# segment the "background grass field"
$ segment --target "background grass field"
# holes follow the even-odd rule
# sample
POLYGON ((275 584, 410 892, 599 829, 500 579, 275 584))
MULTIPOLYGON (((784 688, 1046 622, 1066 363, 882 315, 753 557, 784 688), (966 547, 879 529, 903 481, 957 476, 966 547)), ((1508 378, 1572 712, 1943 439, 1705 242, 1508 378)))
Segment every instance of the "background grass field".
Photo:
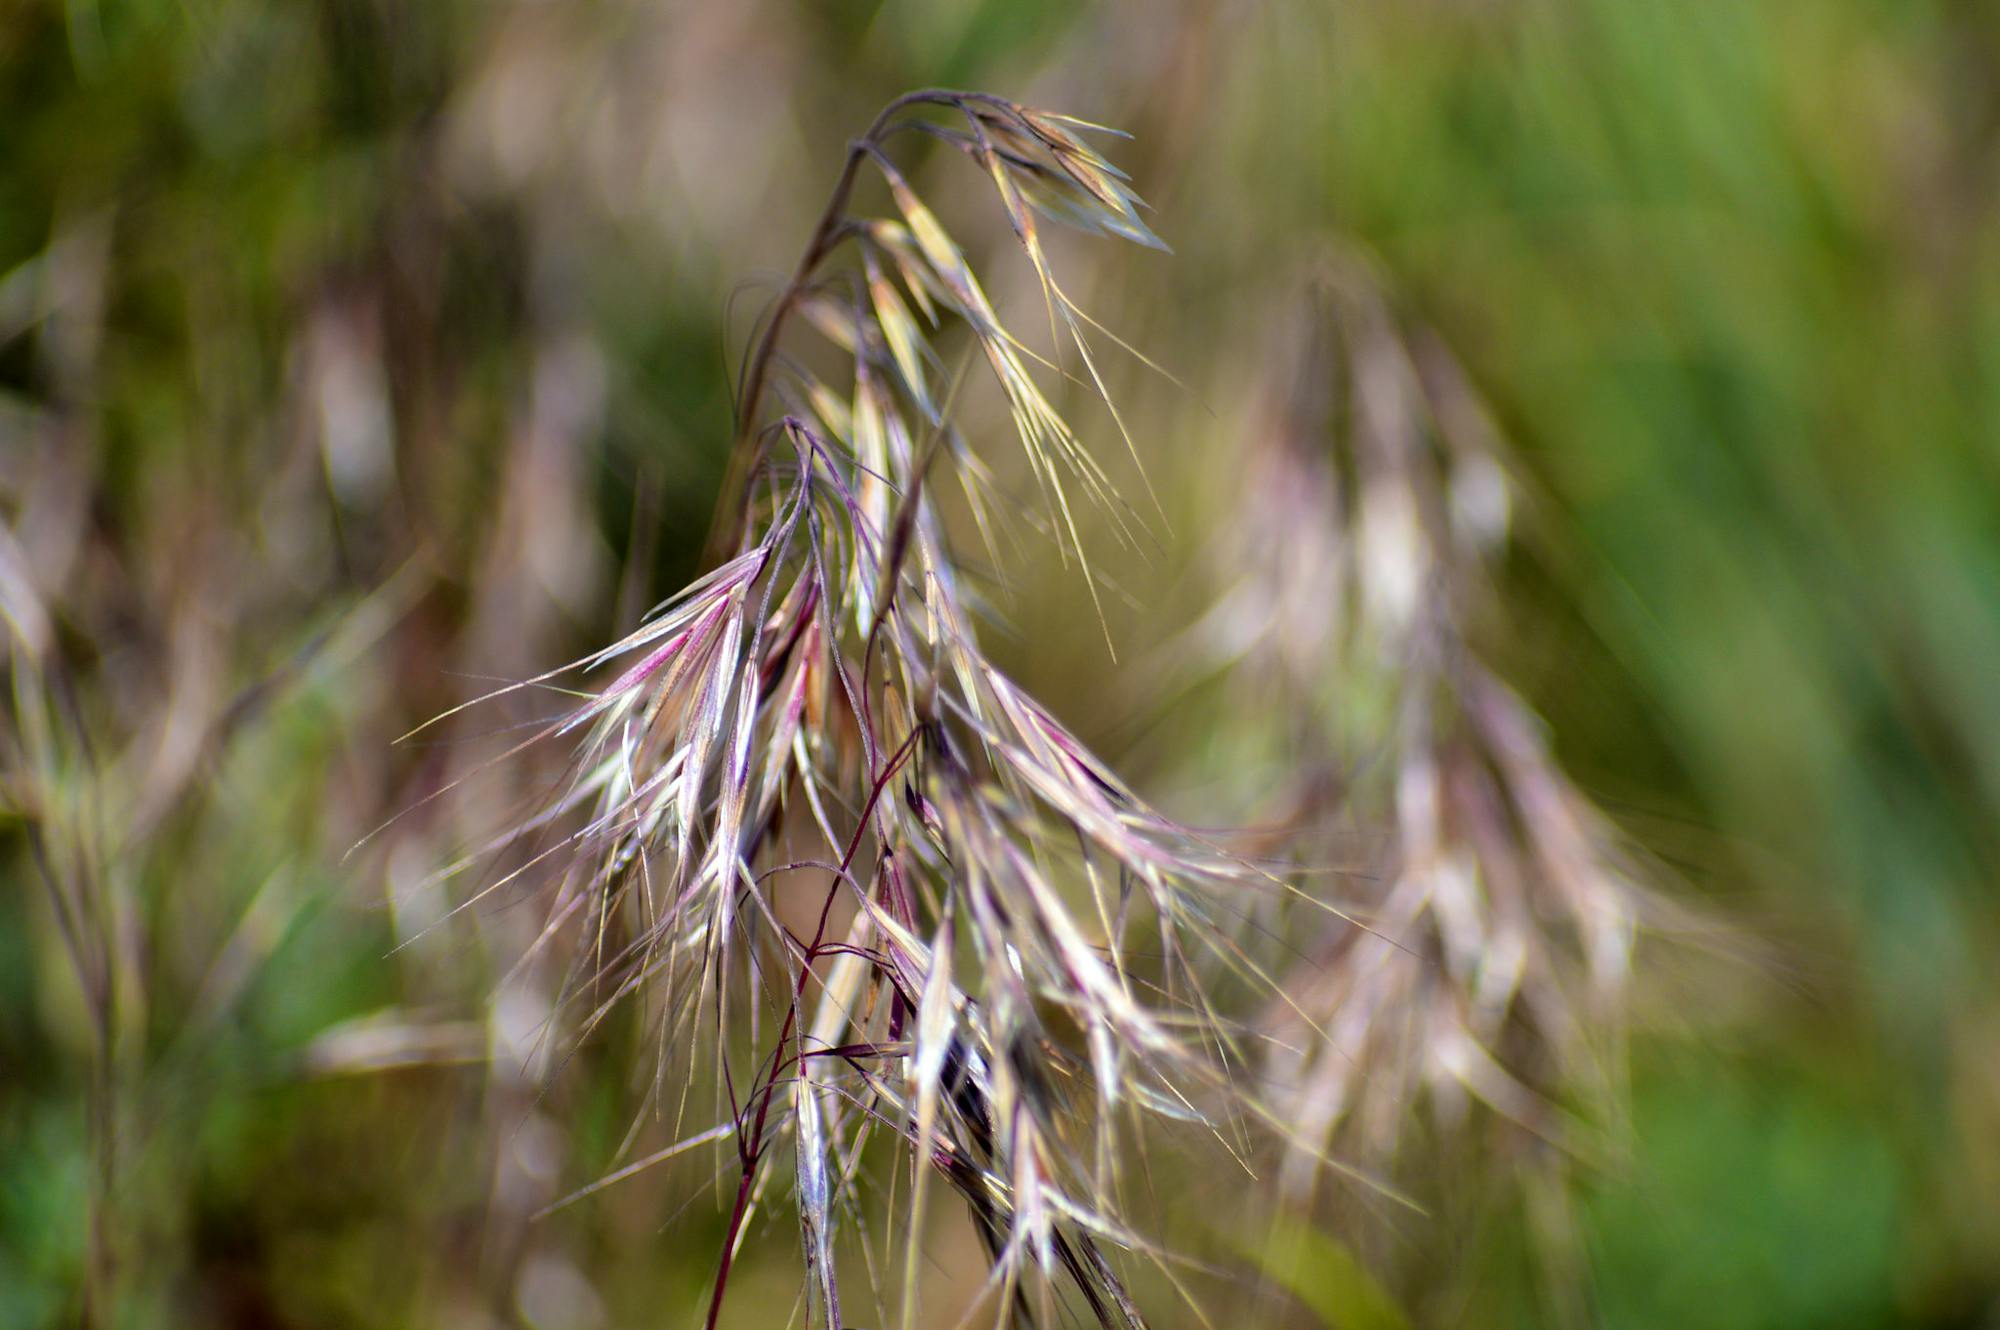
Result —
MULTIPOLYGON (((529 1216, 605 1170, 637 1101, 635 1056, 615 1032, 553 1069, 506 964, 537 923, 529 902, 458 914, 426 877, 532 790, 497 779, 361 837, 471 766, 496 737, 392 742, 497 677, 523 677, 592 648, 694 573, 731 431, 729 385, 753 316, 803 245, 846 142, 891 95, 924 84, 985 88, 1133 131, 1119 153, 1175 255, 1066 250, 1093 312, 1183 381, 1121 368, 1116 384, 1177 534, 1152 560, 1114 560, 1113 668, 1081 583, 1050 556, 999 655, 1028 685, 1168 808, 1254 804, 1199 692, 1159 718, 1143 664, 1202 609, 1188 582, 1230 512, 1218 502, 1300 287, 1329 253, 1369 264, 1397 307, 1452 347, 1505 431, 1529 483, 1490 648, 1541 714, 1569 771, 1669 870, 1669 888, 1742 931, 1724 956, 1647 948, 1625 1153, 1544 1196, 1440 1153, 1421 1220, 1350 1201, 1248 1258, 1294 1290, 1296 1325, 1976 1326, 2000 1317, 2000 578, 2000 10, 1960 0, 1452 0, 792 3, 19 0, 0 9, 0 603, 13 639, 0 785, 0 1325, 68 1326, 85 1310, 114 1326, 593 1327, 690 1323, 724 1219, 703 1169, 664 1170, 533 1223, 529 1216), (1537 1207, 1571 1215, 1564 1253, 1532 1238, 1537 1207)), ((794 1234, 778 1220, 754 1238, 728 1325, 781 1323, 798 1295, 794 1234)), ((1189 1243, 1227 1251, 1192 1215, 1235 1182, 1197 1176, 1168 1204, 1189 1243)), ((998 218, 968 212, 962 233, 1000 252, 998 218)), ((949 211, 951 162, 920 164, 949 211)))

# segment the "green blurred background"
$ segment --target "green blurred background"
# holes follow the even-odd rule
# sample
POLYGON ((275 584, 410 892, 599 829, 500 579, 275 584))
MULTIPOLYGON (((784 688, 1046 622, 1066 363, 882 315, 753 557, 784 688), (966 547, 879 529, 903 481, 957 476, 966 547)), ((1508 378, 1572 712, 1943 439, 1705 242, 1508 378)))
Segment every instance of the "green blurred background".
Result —
MULTIPOLYGON (((529 1216, 605 1169, 640 1098, 630 1040, 601 1039, 557 1070, 532 1035, 548 999, 508 968, 535 923, 532 904, 457 915, 428 873, 493 827, 533 778, 419 805, 476 761, 479 741, 392 743, 493 678, 529 675, 590 648, 693 573, 730 431, 729 379, 751 319, 804 242, 849 135, 907 87, 975 86, 1132 130, 1119 152, 1175 256, 1064 246, 1083 303, 1184 381, 1131 373, 1116 384, 1179 533, 1162 559, 1115 568, 1139 607, 1111 607, 1121 657, 1142 659, 1201 610, 1182 587, 1226 509, 1214 501, 1305 275, 1328 250, 1367 254, 1400 308, 1450 344, 1501 422, 1530 482, 1496 648, 1578 781, 1670 870, 1670 888, 1740 930, 1724 957, 1642 949, 1655 1000, 1633 1045, 1628 1158, 1563 1186, 1575 1242, 1562 1262, 1525 1237, 1521 1196, 1441 1170, 1428 1218, 1341 1211, 1296 1243, 1292 1324, 1830 1327, 2000 1325, 2000 989, 1992 977, 2000 839, 2000 10, 1969 0, 1265 0, 630 3, 625 0, 10 0, 0 16, 0 596, 13 636, 0 828, 0 1325, 69 1326, 86 1313, 115 1326, 589 1327, 691 1324, 722 1227, 701 1170, 662 1172, 532 1223, 529 1216), (1392 1260, 1364 1275, 1345 1253, 1384 1245, 1347 1228, 1389 1225, 1392 1260), (98 924, 70 947, 51 879, 98 924)), ((1051 563, 1037 620, 1001 650, 1011 669, 1169 806, 1203 770, 1198 741, 1164 752, 1132 673, 1110 668, 1081 587, 1051 563)), ((798 1290, 792 1234, 777 1220, 754 1239, 728 1325, 782 1324, 798 1290)), ((1001 252, 1000 220, 971 207, 951 220, 977 251, 1001 252)), ((951 162, 924 161, 929 196, 952 212, 951 162)))

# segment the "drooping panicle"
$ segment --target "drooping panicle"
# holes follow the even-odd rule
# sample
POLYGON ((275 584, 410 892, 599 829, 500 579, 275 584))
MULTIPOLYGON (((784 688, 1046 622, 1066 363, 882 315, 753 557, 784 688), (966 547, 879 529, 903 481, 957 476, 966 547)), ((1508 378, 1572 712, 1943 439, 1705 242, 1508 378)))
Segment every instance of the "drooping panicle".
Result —
POLYGON ((1107 1250, 1155 1255, 1121 1214, 1121 1132, 1150 1118, 1201 1123, 1234 1093, 1235 1032, 1200 1000, 1205 969, 1243 963, 1216 920, 1279 884, 1151 808, 982 653, 936 495, 949 470, 980 520, 1010 502, 954 409, 963 365, 993 377, 1056 541, 1089 580, 1084 499, 1128 537, 1138 517, 1051 397, 1071 352, 1102 399, 1096 328, 1066 296, 1038 238, 1037 216, 1158 248, 1126 179, 1088 141, 1097 128, 985 95, 931 91, 898 99, 857 142, 795 279, 778 295, 745 365, 735 466, 714 567, 621 640, 573 667, 581 700, 538 737, 574 746, 566 791, 522 833, 562 826, 548 939, 575 955, 574 1027, 585 1032, 622 1000, 643 1005, 662 1054, 656 1088, 681 1117, 706 1098, 719 1117, 683 1134, 721 1152, 738 1185, 709 1315, 713 1326, 752 1213, 771 1202, 779 1159, 788 1159, 814 1323, 839 1326, 847 1242, 860 1244, 877 1304, 918 1325, 917 1250, 935 1180, 965 1203, 993 1256, 992 1288, 1018 1315, 1040 1320, 1068 1299, 1108 1326, 1143 1324, 1107 1250), (982 167, 1065 345, 1038 352, 1005 324, 963 248, 917 194, 901 150, 917 140, 909 130, 949 144, 982 167), (874 1139, 898 1143, 910 1236, 906 1261, 876 1260, 855 1199, 874 1139), (885 186, 891 212, 853 211, 865 175, 885 186), (852 373, 827 376, 828 347, 852 373))

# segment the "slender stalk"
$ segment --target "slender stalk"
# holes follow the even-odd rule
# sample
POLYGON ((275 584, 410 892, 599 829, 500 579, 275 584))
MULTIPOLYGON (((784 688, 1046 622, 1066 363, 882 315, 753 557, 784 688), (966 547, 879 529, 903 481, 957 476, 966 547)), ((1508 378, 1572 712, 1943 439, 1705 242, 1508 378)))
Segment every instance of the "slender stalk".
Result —
MULTIPOLYGON (((89 1330, 114 1324, 118 1273, 113 1211, 117 1172, 118 1073, 115 1061, 117 1053, 120 959, 115 939, 116 919, 88 866, 79 840, 66 857, 53 853, 43 825, 28 822, 29 852, 48 894, 55 919, 89 1017, 91 1040, 84 1108, 90 1170, 86 1224, 85 1272, 80 1291, 79 1324, 89 1330)), ((76 733, 81 745, 88 748, 79 724, 76 733)))
MULTIPOLYGON (((755 1092, 760 1098, 751 1132, 738 1134, 742 1171, 737 1197, 725 1236, 718 1272, 705 1325, 707 1330, 716 1330, 740 1230, 747 1214, 748 1203, 763 1150, 763 1135, 780 1072, 786 1064, 782 1054, 797 1024, 800 1007, 815 964, 822 952, 833 903, 866 833, 867 825, 881 796, 909 758, 921 731, 913 731, 891 758, 871 790, 856 827, 824 899, 813 938, 801 962, 792 998, 770 1058, 770 1069, 755 1092)), ((827 1330, 842 1330, 836 1325, 827 1330)))

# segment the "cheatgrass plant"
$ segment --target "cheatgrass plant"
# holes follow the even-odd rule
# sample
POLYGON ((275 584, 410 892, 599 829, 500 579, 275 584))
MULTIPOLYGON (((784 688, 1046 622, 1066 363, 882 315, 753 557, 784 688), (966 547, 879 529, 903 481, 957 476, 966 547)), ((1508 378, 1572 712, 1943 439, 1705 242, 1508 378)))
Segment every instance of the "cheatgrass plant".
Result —
POLYGON ((1282 733, 1294 781, 1282 811, 1296 832, 1291 849, 1323 870, 1302 879, 1367 927, 1290 920, 1284 934, 1306 954, 1283 978, 1284 1000, 1270 1003, 1266 1092, 1299 1133, 1285 1183, 1295 1195, 1310 1191, 1320 1150, 1387 1167, 1420 1112, 1450 1131, 1475 1102, 1559 1148, 1552 1160, 1592 1150, 1616 1101, 1618 1050, 1637 936, 1665 919, 1634 852, 1553 759, 1539 719, 1482 655, 1479 634, 1501 607, 1496 581, 1517 490, 1490 413, 1441 342, 1397 319, 1365 263, 1347 260, 1320 275, 1253 438, 1238 520, 1218 547, 1222 595, 1195 632, 1208 658, 1232 667, 1240 724, 1282 733))
POLYGON ((1048 395, 1065 378, 1104 399, 1102 331, 1067 296, 1039 238, 1043 219, 1155 247, 1132 187, 1098 150, 1099 128, 982 94, 929 90, 899 98, 857 140, 794 275, 766 312, 741 376, 738 435, 705 573, 616 644, 518 687, 571 689, 578 700, 522 743, 569 745, 572 773, 556 798, 505 836, 510 871, 489 874, 478 896, 530 875, 553 880, 544 949, 565 948, 577 964, 563 1004, 569 1037, 585 1035, 623 1002, 643 1009, 659 1059, 651 1098, 676 1140, 649 1160, 705 1148, 721 1158, 728 1223, 706 1315, 716 1325, 753 1214, 787 1206, 797 1213, 809 1323, 840 1327, 861 1269, 869 1305, 907 1326, 935 1324, 917 1306, 921 1234, 941 1188, 965 1208, 992 1258, 988 1289, 1003 1318, 1045 1325, 1078 1311, 1110 1327, 1146 1323, 1120 1267, 1139 1256, 1178 1278, 1124 1205, 1126 1145, 1154 1120, 1226 1136, 1249 1125, 1284 1131, 1238 1083, 1242 1035, 1210 1002, 1216 973, 1263 982, 1235 940, 1247 902, 1285 888, 1225 848, 1153 810, 981 652, 967 581, 948 541, 938 490, 955 481, 984 540, 997 544, 1024 507, 1089 577, 1086 507, 1127 537, 1144 522, 1048 395), (1005 326, 964 252, 913 189, 895 155, 922 135, 966 157, 994 195, 1039 284, 1054 345, 1045 356, 1005 326), (1012 418, 1012 441, 970 437, 953 415, 959 383, 989 373, 1012 418), (991 462, 996 447, 1019 448, 1040 498, 1021 505, 1000 493, 991 462), (871 1238, 858 1194, 864 1186, 889 1195, 902 1240, 871 1238), (886 188, 879 214, 855 206, 869 176, 886 188))

